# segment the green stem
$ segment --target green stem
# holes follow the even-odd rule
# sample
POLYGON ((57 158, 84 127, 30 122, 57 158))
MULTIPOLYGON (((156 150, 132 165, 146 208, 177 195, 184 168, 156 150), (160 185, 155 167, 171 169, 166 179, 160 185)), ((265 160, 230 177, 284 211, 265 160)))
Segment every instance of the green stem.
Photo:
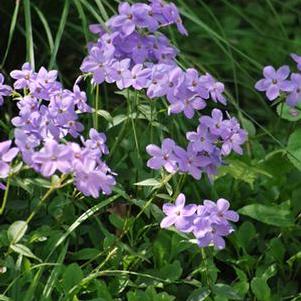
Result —
POLYGON ((182 174, 177 184, 176 189, 174 195, 175 199, 178 196, 181 191, 182 188, 186 178, 187 174, 183 174, 183 176, 182 174))
POLYGON ((211 285, 210 276, 208 272, 208 265, 206 253, 205 248, 201 248, 201 251, 202 257, 204 261, 205 277, 208 288, 211 289, 211 285))
POLYGON ((1 208, 0 209, 0 215, 2 215, 4 211, 7 201, 8 197, 8 195, 10 184, 11 175, 9 175, 7 179, 6 188, 4 194, 4 196, 1 208))
POLYGON ((95 102, 94 105, 94 127, 97 131, 98 129, 98 118, 99 102, 99 85, 97 85, 96 88, 95 102))
MULTIPOLYGON (((128 116, 131 120, 132 127, 134 136, 135 144, 139 159, 141 159, 141 157, 139 145, 137 135, 135 124, 135 122, 133 116, 132 106, 131 104, 129 91, 128 89, 127 95, 128 107, 129 111, 129 116, 128 116)), ((137 98, 137 95, 136 96, 137 98)))

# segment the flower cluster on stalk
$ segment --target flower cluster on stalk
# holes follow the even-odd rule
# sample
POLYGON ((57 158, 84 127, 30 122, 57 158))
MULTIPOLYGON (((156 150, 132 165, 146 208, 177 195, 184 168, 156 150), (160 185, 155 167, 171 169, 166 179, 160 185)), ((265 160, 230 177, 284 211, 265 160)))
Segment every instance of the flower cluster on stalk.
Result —
MULTIPOLYGON (((25 163, 45 177, 49 177, 58 172, 65 174, 73 174, 76 187, 85 195, 97 198, 100 192, 110 194, 115 183, 114 176, 110 169, 102 160, 102 156, 108 154, 105 134, 99 133, 93 128, 89 130, 89 139, 85 140, 81 135, 84 128, 83 124, 78 121, 80 113, 92 112, 91 108, 87 103, 86 93, 79 89, 80 77, 75 83, 72 91, 64 88, 62 84, 57 80, 57 70, 48 71, 43 66, 36 73, 29 63, 25 63, 20 70, 13 70, 10 75, 14 80, 14 93, 19 111, 19 115, 11 120, 15 128, 14 133, 16 147, 9 151, 19 150, 25 163), (65 139, 69 135, 73 138, 80 138, 81 143, 70 142, 65 139), (21 90, 25 93, 16 92, 21 90)), ((1 156, 1 178, 7 177, 9 172, 6 165, 12 157, 6 154, 1 156)), ((11 93, 12 89, 5 89, 11 93)), ((8 141, 6 145, 10 145, 11 141, 8 141)), ((6 148, 2 152, 7 152, 6 148)))
POLYGON ((222 158, 229 155, 233 151, 242 155, 242 150, 241 145, 246 141, 246 132, 240 128, 238 121, 233 117, 224 118, 221 110, 217 109, 213 109, 212 116, 202 116, 199 120, 199 125, 196 132, 187 132, 186 137, 189 142, 186 150, 177 145, 173 140, 168 138, 163 140, 161 148, 152 144, 147 146, 146 151, 153 157, 147 161, 147 166, 153 169, 160 169, 162 166, 167 172, 172 173, 178 172, 183 173, 188 173, 197 180, 201 178, 202 173, 205 173, 209 176, 216 174, 217 169, 222 163, 222 158))
POLYGON ((225 199, 219 198, 216 203, 210 200, 205 200, 202 205, 193 204, 185 205, 185 196, 182 192, 176 199, 175 204, 167 203, 163 205, 163 211, 166 216, 161 222, 161 228, 167 228, 174 226, 179 231, 186 233, 192 233, 197 240, 198 246, 203 247, 213 245, 218 249, 222 249, 226 246, 223 237, 228 235, 234 231, 229 221, 236 222, 240 219, 238 215, 234 210, 228 210, 230 206, 229 202, 225 199))
MULTIPOLYGON (((227 101, 224 95, 224 85, 216 80, 209 73, 201 74, 194 68, 184 70, 178 66, 176 59, 178 51, 164 34, 159 31, 163 27, 175 24, 180 34, 187 35, 187 31, 183 25, 177 7, 172 3, 167 3, 162 0, 150 0, 149 4, 137 3, 131 5, 127 3, 120 3, 118 10, 118 14, 109 19, 105 24, 95 24, 90 26, 90 31, 98 36, 97 41, 89 43, 87 56, 83 61, 81 67, 82 71, 91 75, 93 84, 110 83, 115 83, 119 89, 132 88, 136 90, 143 90, 150 99, 164 97, 168 102, 168 114, 174 114, 183 113, 186 118, 190 119, 194 117, 196 111, 205 109, 209 100, 226 105, 227 101)), ((187 173, 196 179, 200 179, 202 174, 206 173, 210 178, 216 173, 217 167, 221 165, 223 157, 227 156, 233 151, 242 155, 242 144, 246 141, 247 135, 245 131, 241 129, 238 121, 233 117, 224 118, 222 111, 215 108, 210 116, 202 116, 199 120, 199 125, 196 131, 186 133, 188 144, 186 149, 181 147, 173 140, 169 138, 163 139, 161 148, 153 144, 147 146, 146 151, 151 156, 146 165, 154 170, 163 168, 170 173, 187 173)), ((212 242, 219 247, 223 247, 224 242, 221 237, 230 233, 232 228, 224 221, 218 222, 213 217, 213 210, 209 205, 208 201, 205 206, 204 213, 200 214, 202 206, 197 209, 196 205, 190 211, 194 217, 195 226, 193 231, 199 240, 199 245, 205 246, 212 242), (201 219, 208 221, 206 225, 201 226, 201 219), (220 233, 220 239, 215 236, 213 232, 220 233), (200 235, 203 230, 204 236, 200 235)), ((166 227, 169 216, 162 221, 161 227, 166 227)), ((178 201, 183 205, 183 195, 180 195, 178 201)), ((163 210, 174 206, 166 204, 163 210)), ((222 206, 220 200, 217 206, 222 206)))
POLYGON ((104 26, 98 25, 91 25, 90 30, 98 35, 98 42, 88 44, 89 53, 81 65, 82 72, 92 73, 92 83, 101 84, 102 82, 115 83, 119 89, 132 87, 136 90, 145 89, 148 98, 166 97, 169 103, 169 114, 177 114, 183 112, 186 117, 190 119, 194 116, 196 110, 200 110, 205 108, 209 99, 226 105, 226 100, 223 94, 224 90, 224 85, 216 80, 209 74, 200 75, 196 69, 190 68, 185 71, 178 67, 176 61, 177 49, 172 45, 167 37, 158 31, 161 28, 175 23, 181 34, 188 34, 183 25, 177 7, 172 3, 168 4, 160 0, 152 0, 149 5, 141 3, 130 5, 126 3, 121 3, 118 10, 119 14, 108 20, 104 26))

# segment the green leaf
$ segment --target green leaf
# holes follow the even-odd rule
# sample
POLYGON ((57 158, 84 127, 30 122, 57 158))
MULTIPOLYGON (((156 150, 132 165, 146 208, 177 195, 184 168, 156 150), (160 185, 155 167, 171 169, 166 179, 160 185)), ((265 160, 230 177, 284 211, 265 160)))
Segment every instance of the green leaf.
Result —
POLYGON ((151 179, 147 179, 136 183, 134 183, 134 185, 141 186, 159 186, 162 184, 159 181, 154 178, 149 178, 151 179))
POLYGON ((256 235, 256 229, 253 224, 248 221, 246 221, 238 228, 235 234, 236 238, 237 236, 237 241, 240 247, 247 249, 250 244, 254 244, 254 242, 253 240, 256 235))
POLYGON ((113 213, 111 215, 110 213, 109 219, 112 225, 118 229, 122 229, 124 225, 124 220, 120 217, 117 215, 113 213))
POLYGON ((249 136, 252 137, 256 135, 256 129, 252 122, 249 120, 243 117, 240 118, 242 123, 243 128, 247 131, 249 136))
POLYGON ((191 295, 188 297, 187 301, 203 301, 207 299, 207 298, 210 294, 210 290, 206 288, 200 288, 198 289, 193 291, 191 295))
POLYGON ((75 260, 88 260, 94 258, 99 255, 100 251, 100 250, 93 248, 84 248, 73 254, 72 255, 72 259, 75 260))
POLYGON ((212 290, 215 295, 225 297, 232 300, 241 300, 241 296, 230 286, 225 284, 217 283, 219 284, 214 285, 212 290))
POLYGON ((256 179, 259 175, 263 175, 272 178, 272 176, 267 172, 259 167, 253 166, 242 161, 235 159, 233 160, 227 160, 229 164, 220 168, 219 171, 220 172, 218 177, 220 177, 224 176, 228 174, 232 176, 235 179, 246 182, 247 183, 253 188, 256 179))
POLYGON ((160 269, 157 275, 159 277, 163 279, 172 281, 176 280, 180 278, 182 273, 182 268, 180 262, 181 261, 175 260, 174 262, 170 264, 166 264, 163 268, 160 269))
POLYGON ((301 119, 301 112, 298 110, 287 105, 283 103, 279 103, 277 107, 277 112, 279 116, 283 119, 290 121, 297 121, 301 119))
POLYGON ((271 291, 269 287, 264 279, 258 277, 254 277, 251 282, 251 288, 253 292, 258 300, 259 301, 269 301, 271 300, 270 295, 271 295, 271 291))
POLYGON ((295 166, 297 168, 300 170, 301 170, 301 129, 298 129, 290 135, 288 142, 287 150, 288 152, 288 158, 295 166))
POLYGON ((102 110, 97 110, 97 114, 106 119, 109 123, 113 124, 113 119, 111 115, 108 111, 102 110))
POLYGON ((10 245, 10 247, 13 251, 23 256, 35 259, 41 262, 41 259, 34 255, 30 249, 24 245, 20 244, 14 244, 10 245))
POLYGON ((241 270, 235 267, 234 268, 238 277, 239 281, 234 284, 233 287, 238 293, 240 296, 244 297, 247 293, 249 290, 249 285, 247 275, 241 270))
POLYGON ((13 223, 9 228, 7 232, 8 237, 9 241, 15 244, 16 243, 21 240, 22 236, 23 237, 27 230, 28 226, 26 222, 21 220, 13 223))
POLYGON ((285 253, 285 248, 280 239, 278 238, 273 238, 270 243, 270 249, 268 253, 270 257, 271 256, 281 263, 283 261, 285 253))
POLYGON ((71 264, 66 268, 66 269, 63 275, 63 280, 62 284, 66 291, 68 291, 74 286, 78 284, 83 278, 83 273, 80 267, 75 263, 71 264))
POLYGON ((294 220, 289 211, 280 207, 281 206, 272 205, 268 206, 260 204, 252 204, 246 206, 242 208, 238 211, 239 213, 250 217, 259 221, 263 223, 280 227, 289 227, 294 225, 294 220))

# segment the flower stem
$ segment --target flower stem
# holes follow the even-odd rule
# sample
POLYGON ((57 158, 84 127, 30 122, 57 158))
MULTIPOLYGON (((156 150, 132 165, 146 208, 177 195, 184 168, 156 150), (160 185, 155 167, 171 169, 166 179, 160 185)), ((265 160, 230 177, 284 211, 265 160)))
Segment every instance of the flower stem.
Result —
POLYGON ((10 184, 11 175, 9 175, 7 179, 6 188, 4 194, 3 200, 0 210, 0 215, 2 215, 4 211, 7 201, 8 197, 8 195, 10 184))

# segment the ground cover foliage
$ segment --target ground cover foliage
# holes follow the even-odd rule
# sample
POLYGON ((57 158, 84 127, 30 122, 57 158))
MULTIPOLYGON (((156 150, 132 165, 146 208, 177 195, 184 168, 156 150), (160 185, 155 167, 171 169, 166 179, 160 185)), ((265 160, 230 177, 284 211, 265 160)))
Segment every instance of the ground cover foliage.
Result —
MULTIPOLYGON (((201 74, 209 73, 225 85, 226 106, 219 102, 207 101, 207 107, 199 111, 191 118, 168 109, 170 102, 163 97, 154 98, 142 91, 132 88, 120 89, 113 83, 91 84, 91 75, 85 74, 79 84, 81 90, 86 92, 88 103, 93 112, 80 114, 79 121, 86 127, 80 134, 88 140, 91 127, 104 134, 109 151, 101 158, 112 170, 112 174, 106 169, 107 176, 114 178, 109 180, 112 192, 96 184, 97 190, 107 191, 106 195, 94 193, 81 182, 73 182, 77 174, 65 176, 59 172, 47 178, 47 172, 36 172, 25 163, 23 153, 14 158, 9 177, 2 176, 1 204, 0 247, 0 300, 125 300, 129 301, 216 300, 301 300, 300 287, 300 271, 301 149, 300 110, 295 102, 291 108, 285 102, 289 87, 271 102, 254 85, 261 79, 263 66, 272 65, 276 69, 283 65, 289 65, 292 72, 297 73, 296 63, 290 57, 290 53, 301 54, 301 44, 299 28, 301 11, 299 1, 228 1, 174 0, 189 36, 181 35, 174 24, 160 30, 179 51, 175 61, 182 69, 195 68, 201 74), (231 153, 213 175, 204 169, 200 180, 184 171, 172 174, 170 168, 155 170, 147 163, 151 156, 147 146, 151 144, 160 146, 164 138, 172 138, 183 148, 187 146, 186 132, 196 131, 201 116, 210 115, 213 109, 221 109, 224 118, 235 117, 248 135, 243 147, 243 154, 231 153), (174 203, 180 193, 185 194, 187 204, 201 205, 206 200, 227 199, 240 217, 238 222, 231 224, 234 232, 225 238, 226 246, 221 250, 212 246, 201 248, 190 234, 175 228, 161 229, 160 224, 165 215, 162 210, 163 204, 174 203)), ((6 85, 13 86, 14 80, 10 76, 11 70, 20 70, 24 62, 30 62, 37 72, 43 65, 47 70, 57 69, 60 83, 72 92, 75 80, 83 73, 80 69, 84 58, 91 52, 87 44, 98 39, 89 30, 89 24, 103 23, 118 12, 118 1, 101 0, 21 1, 4 1, 0 3, 1 36, 0 55, 0 71, 4 76, 6 85)), ((21 96, 16 94, 9 98, 0 88, 5 100, 0 109, 1 142, 16 139, 12 119, 20 113, 17 102, 21 96)), ((64 140, 82 143, 80 138, 69 136, 64 140)), ((0 156, 2 162, 7 162, 3 152, 0 156)))

